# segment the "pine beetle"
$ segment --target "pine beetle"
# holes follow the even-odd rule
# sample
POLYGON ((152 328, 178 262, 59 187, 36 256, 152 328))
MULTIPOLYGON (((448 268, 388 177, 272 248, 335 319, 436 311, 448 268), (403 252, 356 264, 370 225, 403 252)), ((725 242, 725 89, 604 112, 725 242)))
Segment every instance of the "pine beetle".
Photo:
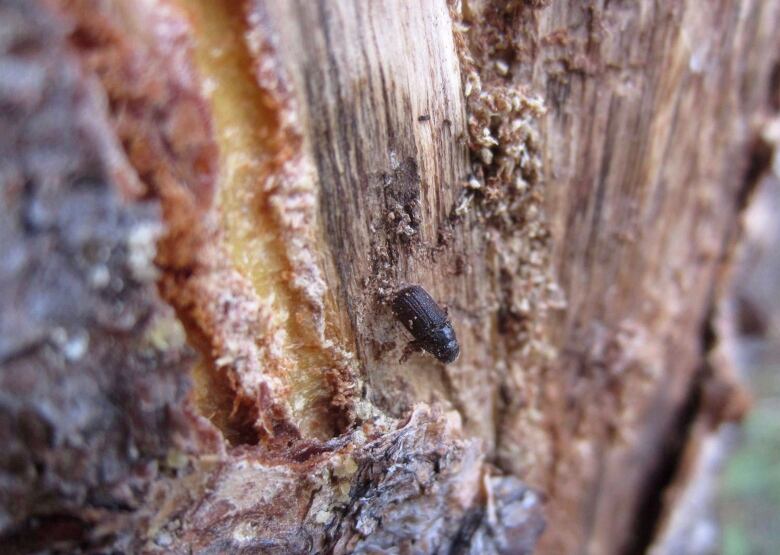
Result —
POLYGON ((412 349, 420 348, 432 354, 440 361, 444 363, 451 363, 458 357, 460 350, 458 341, 453 327, 446 313, 434 300, 424 288, 418 285, 402 288, 395 296, 392 303, 393 312, 415 339, 409 344, 412 349))

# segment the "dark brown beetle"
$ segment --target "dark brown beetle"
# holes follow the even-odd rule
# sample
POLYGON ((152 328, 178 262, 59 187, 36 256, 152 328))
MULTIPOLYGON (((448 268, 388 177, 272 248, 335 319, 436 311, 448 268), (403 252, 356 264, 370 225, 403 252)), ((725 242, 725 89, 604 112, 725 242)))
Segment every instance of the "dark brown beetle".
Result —
POLYGON ((454 329, 446 314, 433 299, 423 287, 416 285, 403 288, 397 293, 392 302, 392 309, 396 316, 416 339, 409 345, 413 348, 421 348, 432 354, 440 361, 446 364, 454 361, 459 355, 459 346, 454 329))

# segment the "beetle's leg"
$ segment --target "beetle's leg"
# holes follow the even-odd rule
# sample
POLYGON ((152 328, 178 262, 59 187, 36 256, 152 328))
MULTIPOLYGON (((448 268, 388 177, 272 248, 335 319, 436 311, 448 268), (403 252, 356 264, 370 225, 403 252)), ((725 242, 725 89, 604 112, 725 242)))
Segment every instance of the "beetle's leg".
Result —
POLYGON ((412 354, 423 351, 423 349, 420 341, 416 340, 412 340, 406 345, 400 358, 399 363, 404 364, 412 354))

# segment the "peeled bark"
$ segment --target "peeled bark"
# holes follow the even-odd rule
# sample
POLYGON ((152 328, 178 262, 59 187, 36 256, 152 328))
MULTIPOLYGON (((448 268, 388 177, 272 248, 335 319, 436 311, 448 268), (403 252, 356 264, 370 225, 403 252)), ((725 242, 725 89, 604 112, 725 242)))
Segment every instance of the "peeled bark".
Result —
POLYGON ((702 10, 689 3, 433 2, 146 0, 3 0, 1 11, 0 172, 4 212, 0 232, 5 264, 0 269, 0 439, 0 542, 21 553, 39 550, 228 553, 377 552, 442 553, 633 553, 664 545, 665 526, 696 462, 700 443, 722 422, 740 417, 747 405, 720 346, 719 307, 746 203, 777 147, 763 130, 778 107, 780 2, 721 2, 702 10), (421 352, 401 360, 409 336, 389 308, 394 291, 418 283, 447 308, 460 342, 461 357, 448 366, 421 352))

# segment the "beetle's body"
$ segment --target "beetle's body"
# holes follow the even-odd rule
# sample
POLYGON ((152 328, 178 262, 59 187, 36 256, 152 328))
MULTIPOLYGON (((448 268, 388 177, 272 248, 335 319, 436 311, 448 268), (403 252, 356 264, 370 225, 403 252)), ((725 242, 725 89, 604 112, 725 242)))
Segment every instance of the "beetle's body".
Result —
POLYGON ((432 354, 443 363, 453 362, 459 356, 459 345, 452 325, 447 315, 427 292, 424 288, 416 285, 407 287, 399 291, 393 300, 392 307, 396 316, 415 338, 413 344, 432 354))

